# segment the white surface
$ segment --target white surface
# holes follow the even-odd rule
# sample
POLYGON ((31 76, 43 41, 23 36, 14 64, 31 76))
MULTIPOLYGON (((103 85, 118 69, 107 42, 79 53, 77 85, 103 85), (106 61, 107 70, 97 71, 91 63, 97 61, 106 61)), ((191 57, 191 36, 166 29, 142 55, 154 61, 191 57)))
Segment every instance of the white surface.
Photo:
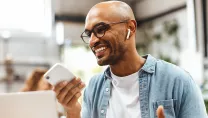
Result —
POLYGON ((58 118, 58 116, 56 106, 55 96, 54 92, 50 91, 43 91, 39 92, 32 92, 16 93, 4 94, 0 94, 0 118, 58 118))
POLYGON ((36 32, 50 34, 51 32, 52 19, 51 6, 51 1, 49 0, 17 0, 19 1, 11 0, 1 0, 0 3, 0 12, 1 16, 0 29, 14 29, 22 31, 36 32), (15 22, 13 22, 14 18, 15 18, 15 22))
POLYGON ((201 86, 203 83, 203 78, 204 80, 203 73, 203 55, 199 53, 193 53, 195 52, 187 49, 186 51, 181 52, 181 57, 180 55, 181 62, 180 67, 181 67, 187 71, 188 72, 189 72, 193 79, 197 84, 197 85, 201 86))
MULTIPOLYGON (((106 118, 141 118, 140 106, 139 95, 139 87, 138 76, 138 72, 135 73, 128 76, 123 77, 119 77, 111 73, 112 79, 113 77, 112 84, 112 92, 111 97, 109 101, 109 105, 107 111, 106 118)), ((110 91, 109 90, 109 88, 105 88, 106 92, 110 91)), ((101 113, 106 111, 102 111, 101 109, 101 113)))

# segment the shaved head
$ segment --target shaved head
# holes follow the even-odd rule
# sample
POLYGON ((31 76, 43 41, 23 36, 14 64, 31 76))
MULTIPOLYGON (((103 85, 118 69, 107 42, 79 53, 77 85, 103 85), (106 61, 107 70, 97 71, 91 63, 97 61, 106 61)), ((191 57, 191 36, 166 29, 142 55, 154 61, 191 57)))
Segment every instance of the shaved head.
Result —
POLYGON ((95 17, 98 18, 96 17, 101 17, 107 19, 109 21, 113 21, 130 20, 135 20, 135 18, 132 10, 130 6, 127 4, 123 2, 119 1, 108 1, 106 2, 101 2, 97 4, 92 7, 87 15, 86 20, 87 23, 89 21, 87 20, 91 20, 95 17))
POLYGON ((123 2, 119 1, 110 1, 106 2, 103 2, 99 3, 94 6, 93 6, 91 10, 99 8, 102 8, 106 10, 104 11, 110 14, 108 15, 114 15, 121 18, 122 20, 124 19, 135 20, 133 12, 130 6, 127 4, 123 2))

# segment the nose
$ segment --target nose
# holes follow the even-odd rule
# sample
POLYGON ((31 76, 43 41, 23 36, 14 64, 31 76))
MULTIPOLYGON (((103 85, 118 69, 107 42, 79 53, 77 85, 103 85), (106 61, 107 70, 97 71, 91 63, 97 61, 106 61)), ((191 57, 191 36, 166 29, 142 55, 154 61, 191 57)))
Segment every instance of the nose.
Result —
POLYGON ((94 34, 95 33, 92 33, 89 41, 89 46, 92 47, 96 44, 94 43, 97 43, 99 41, 99 37, 98 39, 94 34))

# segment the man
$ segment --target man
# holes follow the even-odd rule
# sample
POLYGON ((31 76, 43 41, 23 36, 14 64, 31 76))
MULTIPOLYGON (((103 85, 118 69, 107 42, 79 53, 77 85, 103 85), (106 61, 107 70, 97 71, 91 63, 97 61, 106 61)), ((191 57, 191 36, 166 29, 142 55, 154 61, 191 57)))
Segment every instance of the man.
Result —
POLYGON ((138 54, 135 46, 136 26, 137 26, 134 15, 130 7, 126 3, 117 1, 110 1, 106 2, 102 2, 93 6, 86 17, 85 26, 85 30, 81 36, 84 42, 89 44, 89 46, 97 58, 97 62, 100 66, 109 65, 105 72, 92 77, 84 92, 82 106, 77 101, 81 94, 81 90, 86 85, 77 78, 70 82, 65 81, 60 83, 55 86, 54 90, 60 103, 67 109, 67 117, 70 118, 128 118, 186 118, 206 118, 206 113, 205 108, 200 90, 199 89, 192 79, 190 75, 178 67, 169 63, 156 59, 150 55, 142 57, 138 54), (81 111, 82 116, 79 115, 81 111))

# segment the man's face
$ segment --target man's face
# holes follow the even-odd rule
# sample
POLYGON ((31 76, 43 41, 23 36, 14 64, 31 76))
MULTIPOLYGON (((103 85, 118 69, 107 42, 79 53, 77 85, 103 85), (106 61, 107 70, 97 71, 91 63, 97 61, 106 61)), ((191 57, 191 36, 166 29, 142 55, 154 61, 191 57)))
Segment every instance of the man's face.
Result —
MULTIPOLYGON (((125 46, 126 28, 126 23, 122 23, 120 24, 116 24, 110 25, 110 29, 109 27, 105 32, 104 36, 100 38, 97 38, 94 33, 91 33, 91 37, 89 42, 89 46, 95 55, 97 59, 97 62, 100 66, 105 65, 113 65, 122 60, 124 53, 126 52, 127 46, 125 46)), ((106 24, 114 22, 119 22, 120 20, 114 18, 110 18, 102 13, 91 13, 93 14, 88 14, 88 16, 86 20, 85 29, 90 30, 91 30, 96 26, 100 27, 99 26, 99 24, 106 23, 106 24)))

